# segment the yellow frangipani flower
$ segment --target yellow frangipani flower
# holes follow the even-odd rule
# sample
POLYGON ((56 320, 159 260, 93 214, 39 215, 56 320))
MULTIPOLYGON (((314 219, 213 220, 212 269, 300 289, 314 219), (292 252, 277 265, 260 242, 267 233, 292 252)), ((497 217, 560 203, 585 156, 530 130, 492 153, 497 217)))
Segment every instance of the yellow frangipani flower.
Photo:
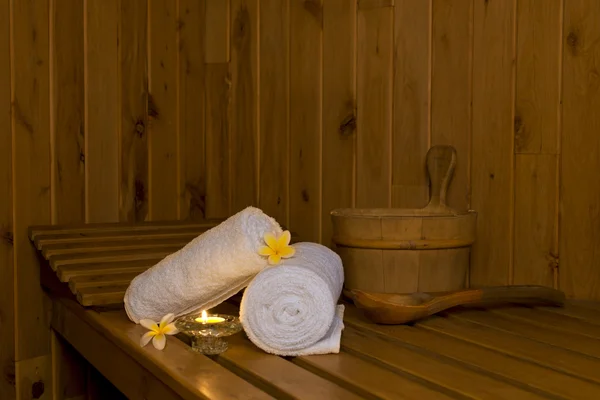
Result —
POLYGON ((171 313, 164 316, 159 323, 149 319, 143 319, 139 321, 141 325, 150 330, 150 331, 143 335, 140 341, 140 345, 144 347, 152 340, 153 345, 156 349, 160 350, 164 349, 166 342, 166 335, 174 335, 178 333, 178 330, 172 322, 174 319, 174 314, 171 313))
POLYGON ((289 231, 285 230, 277 239, 272 233, 266 233, 264 236, 264 240, 267 245, 260 248, 258 253, 263 256, 268 256, 268 260, 269 264, 274 265, 278 264, 282 258, 291 258, 295 253, 295 248, 289 244, 291 239, 291 235, 289 231))

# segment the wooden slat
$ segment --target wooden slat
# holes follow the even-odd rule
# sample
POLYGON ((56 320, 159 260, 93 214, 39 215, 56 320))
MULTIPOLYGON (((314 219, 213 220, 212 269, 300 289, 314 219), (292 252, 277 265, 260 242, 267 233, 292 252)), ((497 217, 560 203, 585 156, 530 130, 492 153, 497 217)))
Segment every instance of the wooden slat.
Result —
POLYGON ((443 399, 452 397, 415 381, 412 377, 395 373, 386 368, 384 368, 347 353, 343 352, 336 355, 324 355, 313 357, 296 357, 293 362, 311 371, 348 388, 359 395, 368 398, 379 398, 392 400, 396 399, 435 398, 443 399))
POLYGON ((322 244, 331 245, 332 231, 331 210, 340 207, 352 207, 354 203, 355 165, 355 157, 357 133, 356 106, 356 4, 353 0, 350 4, 345 0, 328 0, 323 2, 323 118, 322 161, 323 188, 322 201, 322 244))
MULTIPOLYGON (((392 327, 372 324, 359 318, 356 309, 348 309, 345 320, 347 325, 368 331, 370 335, 349 329, 344 333, 342 345, 367 358, 373 358, 391 368, 409 373, 440 386, 469 397, 494 398, 502 399, 512 395, 521 398, 543 398, 543 392, 527 392, 527 384, 514 379, 519 377, 514 370, 515 363, 509 368, 486 361, 486 356, 494 357, 494 353, 472 346, 467 346, 463 352, 454 352, 453 347, 462 345, 449 340, 445 342, 443 337, 436 338, 412 327, 402 326, 392 327), (373 333, 378 333, 397 340, 408 345, 424 348, 436 348, 431 353, 424 353, 403 345, 393 345, 389 341, 373 336, 373 333), (448 359, 440 358, 439 354, 445 355, 448 359), (469 368, 473 362, 477 369, 469 368), (461 363, 450 362, 458 359, 461 363), (462 362, 468 359, 468 363, 462 362)), ((538 381, 542 383, 544 370, 538 370, 538 381)), ((510 358, 498 356, 501 361, 510 364, 510 358)), ((519 367, 528 368, 527 364, 517 363, 519 367)))
POLYGON ((52 171, 52 223, 77 223, 85 220, 85 176, 84 100, 84 24, 83 13, 84 3, 78 0, 68 0, 57 2, 51 2, 51 14, 50 41, 53 73, 51 84, 52 110, 51 120, 53 160, 52 171))
POLYGON ((120 93, 121 97, 120 124, 121 133, 120 166, 120 199, 119 206, 120 220, 130 222, 143 222, 148 216, 148 132, 149 124, 148 117, 147 42, 148 0, 129 0, 120 2, 119 24, 120 74, 120 93))
POLYGON ((179 249, 189 243, 194 236, 180 238, 167 238, 129 241, 125 240, 100 240, 89 243, 72 243, 53 245, 42 246, 41 249, 42 254, 46 259, 57 256, 70 254, 85 253, 94 253, 124 250, 137 250, 146 251, 154 249, 171 248, 179 249))
MULTIPOLYGON (((13 262, 13 243, 14 239, 13 226, 13 193, 12 170, 12 135, 11 116, 9 112, 0 113, 0 193, 4 193, 0 197, 0 274, 2 278, 0 282, 0 313, 3 317, 0 326, 0 367, 3 371, 14 372, 15 340, 15 286, 14 282, 15 274, 15 266, 13 262)), ((0 54, 9 54, 10 48, 10 2, 2 2, 0 6, 0 54)), ((0 62, 0 88, 11 88, 11 66, 9 57, 1 57, 0 62)), ((0 379, 0 398, 12 399, 16 397, 15 386, 7 379, 0 379)), ((0 95, 0 110, 11 110, 11 94, 9 90, 1 90, 0 95)))
POLYGON ((156 258, 152 259, 142 260, 114 263, 77 264, 61 266, 57 268, 56 274, 61 282, 68 282, 72 277, 79 276, 95 276, 110 273, 122 273, 135 272, 140 273, 146 270, 160 261, 163 258, 156 258))
POLYGON ((179 184, 180 202, 180 208, 179 219, 186 219, 197 221, 204 219, 206 215, 205 197, 206 193, 206 167, 205 128, 205 99, 204 32, 207 22, 205 18, 206 0, 179 0, 179 125, 180 135, 179 146, 180 180, 179 184))
POLYGON ((163 351, 157 351, 150 345, 143 348, 139 346, 139 339, 146 330, 142 327, 130 322, 123 311, 102 313, 84 310, 76 304, 66 301, 54 301, 52 327, 62 335, 88 360, 129 398, 170 399, 176 396, 186 399, 266 399, 271 397, 208 358, 191 351, 185 344, 171 337, 163 351))
POLYGON ((119 272, 111 273, 109 270, 107 273, 100 275, 74 276, 69 279, 68 284, 71 292, 75 294, 83 288, 104 287, 108 286, 129 285, 132 280, 140 273, 136 272, 117 273, 119 272))
MULTIPOLYGON (((430 86, 431 0, 397 0, 393 10, 394 20, 392 25, 386 20, 382 34, 377 22, 370 28, 377 37, 382 36, 382 40, 388 40, 388 36, 392 35, 394 49, 393 104, 392 173, 392 207, 419 208, 426 204, 428 196, 428 183, 425 171, 425 157, 430 143, 430 86)), ((383 79, 382 83, 386 89, 391 86, 388 82, 390 61, 384 60, 385 71, 377 71, 372 79, 383 79)), ((376 140, 384 145, 383 152, 388 152, 389 140, 379 133, 379 137, 374 135, 365 140, 376 140)), ((377 160, 382 150, 374 152, 368 163, 372 169, 378 164, 377 160)), ((391 52, 385 47, 381 48, 382 53, 391 58, 391 52)), ((383 112, 374 107, 373 113, 383 112)), ((359 57, 375 57, 372 55, 359 55, 359 57)), ((384 10, 368 12, 387 13, 384 10)), ((378 171, 373 171, 374 175, 379 175, 378 171)), ((382 107, 391 107, 387 103, 382 107)), ((381 118, 377 113, 375 118, 381 118)), ((385 184, 390 185, 386 179, 385 184)))
POLYGON ((560 314, 584 320, 589 323, 596 325, 600 325, 600 310, 596 310, 578 306, 574 304, 566 304, 562 307, 535 307, 538 309, 546 311, 560 314))
MULTIPOLYGON (((230 99, 230 85, 228 63, 206 64, 205 76, 206 104, 205 126, 206 144, 206 218, 224 218, 230 215, 229 190, 230 185, 229 178, 229 130, 228 107, 230 99)), ((209 21, 209 10, 208 5, 215 2, 228 3, 228 0, 208 0, 207 7, 207 21, 209 21)), ((217 39, 207 32, 207 43, 217 39)))
POLYGON ((459 318, 475 322, 489 327, 525 337, 544 343, 559 347, 590 356, 600 358, 600 341, 592 338, 571 333, 549 329, 541 328, 530 321, 512 319, 493 313, 482 311, 470 311, 453 312, 452 315, 459 318))
POLYGON ((557 180, 557 155, 542 155, 520 154, 516 156, 515 167, 515 185, 514 246, 515 250, 514 263, 514 275, 513 284, 524 284, 541 285, 551 287, 555 287, 555 276, 558 272, 557 241, 557 229, 558 217, 557 198, 558 188, 556 184, 557 180))
POLYGON ((288 205, 289 201, 289 159, 288 155, 289 131, 289 108, 290 104, 289 91, 289 34, 289 0, 261 0, 260 5, 259 53, 260 73, 259 105, 260 119, 260 152, 259 207, 282 224, 289 225, 288 205))
POLYGON ((157 220, 174 219, 178 217, 179 198, 178 167, 178 150, 177 146, 179 138, 178 109, 178 40, 177 2, 170 0, 149 0, 148 4, 149 24, 148 74, 150 99, 148 112, 151 119, 149 127, 149 218, 157 220))
POLYGON ((231 82, 230 129, 230 181, 236 183, 230 186, 231 206, 231 214, 235 213, 248 206, 258 204, 258 84, 259 69, 258 58, 258 37, 259 27, 258 14, 259 4, 258 0, 231 0, 231 48, 230 75, 231 82))
MULTIPOLYGON (((586 383, 577 381, 566 382, 574 376, 600 383, 600 360, 590 357, 583 356, 572 351, 542 343, 526 337, 515 335, 462 319, 458 318, 431 318, 418 324, 419 327, 484 347, 494 351, 486 351, 468 352, 469 347, 460 342, 445 341, 445 339, 436 339, 436 334, 430 337, 430 343, 436 342, 434 347, 446 345, 448 352, 461 352, 465 354, 464 358, 472 358, 469 362, 473 364, 481 363, 492 364, 497 370, 499 366, 508 368, 507 374, 514 374, 519 381, 519 375, 527 377, 527 383, 543 389, 572 398, 578 393, 568 392, 574 389, 585 394, 584 387, 595 392, 600 391, 600 385, 590 386, 586 383), (536 368, 527 364, 519 365, 518 359, 529 361, 550 369, 536 368), (497 353, 505 354, 515 358, 500 357, 497 353), (566 377, 558 375, 555 371, 570 375, 566 377)), ((439 354, 444 354, 444 351, 433 348, 439 354)))
POLYGON ((29 236, 31 240, 35 240, 39 235, 64 235, 96 233, 103 235, 107 233, 122 232, 129 232, 142 233, 148 231, 164 231, 186 229, 210 229, 223 220, 214 220, 212 221, 205 221, 196 223, 184 221, 166 221, 142 223, 109 223, 61 225, 35 226, 29 228, 29 236))
MULTIPOLYGON (((467 210, 470 199, 470 175, 471 103, 473 5, 473 1, 456 0, 434 1, 432 2, 431 99, 431 145, 451 145, 457 150, 457 163, 447 195, 447 203, 452 207, 459 210, 467 210)), ((420 83, 419 90, 420 97, 427 92, 424 86, 429 77, 415 80, 420 83)), ((425 46, 421 45, 418 52, 422 65, 427 61, 424 57, 425 46)), ((405 28, 408 43, 412 43, 412 29, 405 28)), ((411 71, 420 77, 427 72, 423 68, 411 71)), ((412 167, 421 170, 425 159, 424 155, 419 164, 415 163, 412 167)), ((407 11, 405 18, 410 21, 413 13, 407 11)), ((419 21, 423 22, 422 10, 419 14, 419 21)), ((423 149, 420 147, 418 154, 423 156, 423 149)), ((426 103, 422 100, 421 108, 425 108, 426 103)), ((423 183, 422 172, 418 183, 423 183)), ((419 10, 427 8, 421 5, 419 10)), ((417 29, 425 29, 420 25, 417 29)))
POLYGON ((600 191, 598 191, 598 170, 600 170, 600 136, 597 129, 600 124, 600 93, 597 88, 598 82, 598 54, 600 54, 600 26, 597 22, 600 17, 600 1, 564 1, 563 44, 564 48, 562 82, 562 102, 563 106, 561 139, 560 224, 560 263, 559 286, 570 297, 593 300, 600 300, 600 254, 597 243, 600 232, 600 191))
POLYGON ((393 107, 392 96, 394 40, 394 9, 389 7, 358 10, 357 22, 357 77, 357 132, 356 177, 356 207, 389 207, 391 203, 390 173, 392 160, 392 121, 393 107))
POLYGON ((529 322, 546 329, 553 329, 558 331, 572 333, 598 339, 600 339, 600 326, 590 324, 584 321, 571 317, 548 312, 536 309, 521 307, 494 309, 491 312, 507 317, 529 322))
POLYGON ((39 236, 35 241, 36 247, 40 250, 48 246, 76 245, 77 244, 87 245, 95 243, 100 243, 108 241, 121 241, 133 243, 146 240, 162 240, 175 239, 190 240, 202 234, 206 230, 198 229, 193 229, 189 230, 183 230, 171 233, 156 233, 152 232, 134 233, 125 232, 123 233, 117 232, 112 234, 108 233, 86 234, 83 236, 77 234, 69 235, 55 235, 39 236))
POLYGON ((471 165, 472 195, 471 208, 478 211, 477 226, 477 241, 472 249, 470 282, 472 286, 510 284, 512 259, 513 143, 510 133, 513 127, 513 75, 515 54, 514 41, 515 1, 474 1, 473 81, 472 142, 472 161, 471 165))
POLYGON ((125 251, 112 251, 103 253, 79 254, 71 254, 56 256, 49 257, 50 266, 55 270, 59 267, 71 265, 106 263, 115 263, 120 262, 156 259, 164 258, 166 256, 175 252, 177 248, 171 249, 163 249, 149 250, 144 252, 127 250, 125 251))
POLYGON ((290 174, 290 228, 296 231, 303 240, 312 241, 320 241, 321 174, 320 167, 320 147, 322 132, 322 33, 323 16, 322 0, 316 0, 308 2, 290 1, 290 8, 290 152, 289 156, 290 174))
POLYGON ((204 47, 205 48, 204 59, 205 63, 225 63, 229 62, 230 56, 230 47, 229 43, 230 27, 229 23, 230 7, 230 0, 206 0, 206 23, 204 26, 204 38, 205 42, 204 47))
MULTIPOLYGON (((12 69, 12 108, 4 108, 4 114, 12 109, 12 195, 12 222, 14 249, 14 280, 16 339, 16 360, 26 360, 49 356, 49 333, 45 322, 46 308, 44 304, 44 296, 39 284, 38 258, 27 238, 27 227, 34 224, 51 224, 50 173, 50 163, 49 45, 47 33, 49 29, 49 11, 48 0, 42 0, 37 2, 11 2, 11 38, 13 42, 10 54, 12 69)), ((35 376, 35 369, 27 369, 28 376, 23 378, 37 381, 41 376, 35 376)), ((40 366, 40 375, 51 369, 40 366)), ((3 86, 2 93, 6 92, 8 86, 3 86)), ((6 52, 0 59, 5 60, 6 52)), ((10 171, 3 168, 2 173, 10 171)))
POLYGON ((362 397, 317 375, 313 374, 289 361, 266 353, 256 347, 243 335, 236 335, 229 340, 229 350, 216 358, 217 362, 275 397, 279 398, 350 399, 358 399, 362 397))
POLYGON ((119 9, 117 0, 91 0, 84 3, 84 21, 86 43, 85 52, 85 149, 84 153, 86 186, 86 222, 119 222, 119 149, 120 101, 118 79, 118 43, 119 9))
POLYGON ((531 0, 517 2, 517 42, 514 138, 516 158, 515 162, 514 271, 513 284, 531 284, 555 286, 558 270, 558 165, 560 113, 560 87, 562 35, 562 0, 552 0, 542 3, 531 0))
POLYGON ((93 306, 111 305, 123 303, 125 293, 129 285, 130 284, 121 284, 123 285, 90 287, 82 288, 77 290, 76 295, 78 302, 84 306, 93 306))

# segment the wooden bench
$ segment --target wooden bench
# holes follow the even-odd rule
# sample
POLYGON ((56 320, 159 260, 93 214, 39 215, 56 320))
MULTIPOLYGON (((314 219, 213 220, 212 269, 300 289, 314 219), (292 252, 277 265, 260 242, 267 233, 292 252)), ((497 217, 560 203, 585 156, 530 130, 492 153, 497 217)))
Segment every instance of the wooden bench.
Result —
MULTIPOLYGON (((333 399, 375 398, 396 399, 438 399, 448 398, 519 399, 552 398, 587 399, 600 398, 600 303, 570 301, 563 309, 539 307, 510 307, 491 309, 457 309, 412 325, 386 326, 369 323, 354 306, 347 304, 340 354, 302 357, 279 357, 267 354, 257 348, 241 333, 231 338, 229 350, 220 356, 209 357, 193 352, 183 340, 169 336, 165 350, 159 352, 151 346, 139 347, 139 339, 146 329, 130 322, 119 304, 128 278, 149 265, 146 261, 155 259, 169 245, 173 232, 180 234, 189 229, 207 229, 201 223, 194 227, 177 224, 133 226, 84 226, 76 228, 54 228, 32 229, 30 236, 47 261, 44 285, 53 292, 52 328, 84 357, 125 395, 132 399, 260 399, 264 398, 333 399), (163 248, 152 245, 165 240, 163 248), (131 270, 135 262, 140 270, 131 270), (95 304, 85 308, 82 303, 95 304)), ((219 311, 237 313, 238 296, 217 307, 219 311)))

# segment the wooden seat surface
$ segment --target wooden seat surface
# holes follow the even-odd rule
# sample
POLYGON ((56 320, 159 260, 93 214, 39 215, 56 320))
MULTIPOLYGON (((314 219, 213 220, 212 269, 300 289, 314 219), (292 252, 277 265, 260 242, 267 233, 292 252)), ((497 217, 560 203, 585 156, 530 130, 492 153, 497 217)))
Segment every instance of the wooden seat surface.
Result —
MULTIPOLYGON (((30 229, 30 238, 64 286, 68 286, 79 302, 57 295, 53 296, 52 327, 129 398, 134 399, 248 399, 278 398, 315 399, 469 399, 600 399, 600 303, 570 301, 562 308, 512 306, 492 309, 454 309, 411 325, 386 326, 370 323, 352 304, 347 304, 340 354, 300 357, 279 357, 267 354, 252 344, 243 332, 231 338, 229 351, 217 357, 209 357, 193 352, 185 342, 171 336, 162 353, 151 346, 139 347, 139 340, 146 329, 129 321, 119 304, 131 279, 218 222, 198 223, 178 223, 119 224, 37 227, 30 229), (118 305, 111 309, 87 308, 82 306, 118 305)), ((234 297, 212 311, 237 314, 239 297, 234 297)))
MULTIPOLYGON (((347 305, 340 354, 299 357, 279 357, 265 353, 250 342, 243 332, 232 337, 228 351, 219 356, 209 357, 196 353, 177 337, 169 337, 164 351, 157 351, 150 344, 142 349, 138 343, 146 329, 129 321, 123 310, 99 311, 84 308, 71 300, 55 299, 52 327, 61 335, 129 398, 242 399, 278 398, 283 399, 347 399, 370 398, 397 399, 544 399, 585 399, 600 398, 600 305, 571 302, 563 309, 514 307, 490 310, 462 309, 435 316, 410 326, 384 326, 371 323, 353 305, 347 305)), ((228 302, 216 307, 217 312, 238 313, 236 304, 228 302)))

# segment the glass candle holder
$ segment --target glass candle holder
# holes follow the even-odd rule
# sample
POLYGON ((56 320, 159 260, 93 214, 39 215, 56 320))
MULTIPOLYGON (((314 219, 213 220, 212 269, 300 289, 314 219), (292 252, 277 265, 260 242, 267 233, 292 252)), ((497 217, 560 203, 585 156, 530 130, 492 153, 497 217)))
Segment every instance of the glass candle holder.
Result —
POLYGON ((175 321, 175 325, 179 331, 190 339, 190 345, 193 350, 206 355, 216 355, 222 353, 227 350, 228 346, 227 337, 242 331, 242 326, 238 318, 232 315, 218 314, 212 314, 207 322, 196 316, 183 316, 175 321), (212 322, 217 319, 221 322, 212 322))

